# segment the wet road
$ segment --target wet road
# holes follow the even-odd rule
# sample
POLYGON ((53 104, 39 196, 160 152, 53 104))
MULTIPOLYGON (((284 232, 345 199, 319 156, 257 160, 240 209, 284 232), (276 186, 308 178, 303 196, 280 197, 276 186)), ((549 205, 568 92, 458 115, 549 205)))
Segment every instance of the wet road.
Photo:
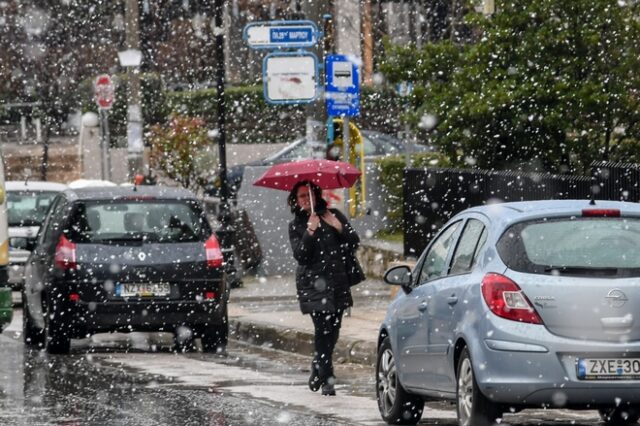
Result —
MULTIPOLYGON (((101 335, 90 340, 74 341, 71 354, 66 356, 46 355, 43 351, 25 349, 18 332, 7 331, 0 336, 0 425, 310 425, 382 425, 373 396, 373 369, 352 365, 338 365, 336 373, 339 378, 336 399, 309 392, 306 386, 309 358, 235 342, 230 343, 227 357, 195 352, 177 354, 170 351, 171 336, 159 334, 101 335)), ((531 410, 515 415, 506 415, 501 425, 563 425, 590 426, 600 424, 596 412, 582 412, 531 410)), ((420 425, 455 425, 453 406, 446 404, 430 404, 420 425)))

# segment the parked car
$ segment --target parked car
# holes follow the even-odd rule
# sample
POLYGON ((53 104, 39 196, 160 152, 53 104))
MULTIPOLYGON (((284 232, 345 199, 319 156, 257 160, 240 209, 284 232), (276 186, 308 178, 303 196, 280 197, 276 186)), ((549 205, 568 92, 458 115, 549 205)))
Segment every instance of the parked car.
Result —
POLYGON ((114 187, 67 189, 56 197, 41 229, 34 249, 27 262, 25 273, 24 304, 24 339, 27 344, 44 346, 49 353, 67 353, 70 348, 70 340, 101 332, 160 331, 176 333, 177 348, 191 347, 195 337, 200 337, 204 351, 219 351, 226 345, 228 333, 227 312, 228 292, 223 271, 223 258, 218 241, 206 218, 201 204, 191 192, 182 189, 151 186, 114 187))
POLYGON ((534 407, 581 409, 597 409, 607 425, 636 424, 640 415, 640 302, 640 206, 633 203, 565 200, 506 203, 468 209, 451 219, 425 249, 412 272, 405 265, 392 268, 384 275, 387 283, 401 286, 402 290, 390 305, 379 334, 376 382, 378 404, 383 419, 390 424, 416 424, 422 416, 424 400, 445 399, 456 401, 458 424, 468 426, 490 425, 504 413, 534 407))
MULTIPOLYGON (((310 158, 311 154, 306 138, 300 138, 289 144, 279 151, 263 159, 230 167, 227 173, 230 196, 235 197, 241 186, 245 168, 247 166, 265 166, 310 158)), ((390 135, 376 131, 366 130, 362 130, 361 133, 363 137, 365 158, 374 158, 389 155, 401 154, 405 152, 405 142, 390 135)), ((216 178, 209 186, 205 188, 205 192, 211 196, 220 196, 220 180, 216 178)), ((411 144, 410 148, 412 152, 429 152, 431 149, 425 145, 411 144)))
POLYGON ((24 279, 24 265, 30 253, 27 247, 32 245, 54 197, 61 191, 67 189, 65 185, 51 182, 29 181, 6 181, 7 199, 8 229, 10 245, 9 252, 9 282, 13 288, 18 290, 22 287, 24 279))

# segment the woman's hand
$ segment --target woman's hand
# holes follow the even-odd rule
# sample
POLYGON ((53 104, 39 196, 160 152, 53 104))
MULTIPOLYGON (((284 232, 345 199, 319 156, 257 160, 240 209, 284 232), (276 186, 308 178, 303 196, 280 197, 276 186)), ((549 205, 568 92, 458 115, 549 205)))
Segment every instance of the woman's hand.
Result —
POLYGON ((320 225, 320 219, 316 213, 310 215, 309 220, 307 223, 307 229, 312 235, 320 225))
POLYGON ((342 232, 343 227, 341 222, 340 221, 331 211, 327 210, 322 216, 322 220, 324 221, 329 225, 335 228, 338 232, 342 232))

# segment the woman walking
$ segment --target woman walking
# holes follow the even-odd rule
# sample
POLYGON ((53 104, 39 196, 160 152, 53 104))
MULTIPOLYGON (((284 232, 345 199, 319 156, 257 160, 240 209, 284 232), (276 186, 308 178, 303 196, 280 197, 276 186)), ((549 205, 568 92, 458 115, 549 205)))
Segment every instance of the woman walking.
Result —
POLYGON ((309 388, 314 392, 322 388, 322 395, 335 395, 335 380, 332 361, 333 351, 338 339, 344 310, 353 305, 345 261, 348 253, 353 253, 359 244, 359 237, 344 215, 336 209, 328 209, 319 186, 307 181, 297 182, 289 194, 288 203, 294 216, 293 220, 289 223, 289 235, 294 257, 297 261, 296 280, 297 295, 302 313, 311 315, 315 331, 315 352, 309 380, 309 388))

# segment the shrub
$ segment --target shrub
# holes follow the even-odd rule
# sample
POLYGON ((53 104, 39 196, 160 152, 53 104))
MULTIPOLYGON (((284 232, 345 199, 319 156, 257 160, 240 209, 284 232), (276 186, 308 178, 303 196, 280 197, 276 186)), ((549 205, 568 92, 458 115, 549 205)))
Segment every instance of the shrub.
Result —
MULTIPOLYGON (((387 231, 392 232, 396 232, 402 230, 403 210, 403 173, 406 166, 406 162, 405 157, 401 155, 389 156, 375 162, 378 167, 380 172, 380 181, 384 190, 387 194, 388 220, 388 226, 387 231)), ((452 164, 449 159, 442 154, 438 153, 416 153, 411 155, 410 159, 411 167, 416 168, 448 167, 452 164)))

